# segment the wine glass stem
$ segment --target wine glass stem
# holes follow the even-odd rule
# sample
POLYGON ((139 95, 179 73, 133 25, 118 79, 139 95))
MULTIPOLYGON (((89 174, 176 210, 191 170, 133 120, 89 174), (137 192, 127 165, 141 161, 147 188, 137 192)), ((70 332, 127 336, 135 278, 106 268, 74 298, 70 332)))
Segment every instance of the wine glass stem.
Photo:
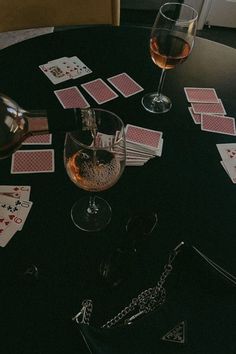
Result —
POLYGON ((87 209, 87 213, 91 215, 97 214, 98 210, 98 206, 96 204, 95 200, 95 196, 90 196, 89 200, 89 204, 87 209))
POLYGON ((158 99, 160 96, 162 92, 164 81, 166 74, 166 70, 164 69, 162 69, 161 75, 160 77, 158 86, 156 99, 158 99))

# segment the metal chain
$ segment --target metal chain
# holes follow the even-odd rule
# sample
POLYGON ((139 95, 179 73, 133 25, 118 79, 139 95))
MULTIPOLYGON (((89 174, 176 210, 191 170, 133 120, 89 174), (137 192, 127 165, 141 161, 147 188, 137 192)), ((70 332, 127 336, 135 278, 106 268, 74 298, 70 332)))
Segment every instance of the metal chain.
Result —
MULTIPOLYGON (((156 309, 164 303, 166 298, 166 291, 163 285, 164 285, 166 279, 173 270, 172 264, 181 247, 183 246, 184 242, 181 242, 169 255, 168 263, 164 267, 164 269, 156 286, 145 290, 138 295, 137 297, 132 299, 128 306, 127 306, 111 319, 101 326, 101 328, 110 328, 118 324, 122 319, 125 325, 130 325, 135 319, 156 309), (131 316, 132 312, 134 314, 131 316), (129 315, 128 319, 126 317, 129 315), (136 310, 136 313, 133 312, 136 310)), ((88 324, 91 316, 93 306, 91 300, 85 300, 82 304, 82 308, 80 312, 71 319, 74 320, 78 323, 83 323, 88 324), (82 320, 78 321, 81 316, 82 314, 82 320)))

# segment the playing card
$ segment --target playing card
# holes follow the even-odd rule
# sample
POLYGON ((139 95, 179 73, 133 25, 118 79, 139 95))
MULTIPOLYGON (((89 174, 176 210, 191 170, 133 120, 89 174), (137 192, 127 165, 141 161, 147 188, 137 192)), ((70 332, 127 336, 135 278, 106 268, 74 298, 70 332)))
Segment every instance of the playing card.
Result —
POLYGON ((41 173, 54 172, 54 149, 48 149, 46 150, 20 150, 16 152, 12 155, 11 172, 12 174, 23 173, 41 173))
POLYGON ((22 186, 0 185, 0 202, 1 200, 1 195, 3 195, 14 198, 19 199, 25 200, 29 200, 30 196, 31 187, 29 186, 22 186))
POLYGON ((215 89, 211 88, 201 88, 189 87, 185 87, 184 89, 188 102, 192 102, 211 103, 215 103, 219 102, 219 98, 217 96, 215 89))
POLYGON ((225 115, 226 113, 226 112, 223 105, 221 100, 218 101, 220 102, 214 103, 191 103, 192 108, 194 113, 199 114, 197 113, 204 114, 214 114, 225 115))
POLYGON ((0 247, 5 247, 10 240, 15 234, 18 230, 18 228, 16 224, 9 222, 5 228, 0 225, 0 247))
POLYGON ((63 59, 65 58, 61 58, 56 61, 52 61, 50 62, 39 66, 40 70, 46 75, 53 84, 57 84, 68 80, 70 79, 70 76, 68 74, 67 68, 65 64, 63 64, 63 59))
POLYGON ((76 86, 72 86, 74 87, 67 87, 69 88, 54 91, 55 94, 62 105, 65 109, 72 108, 85 108, 89 107, 89 104, 82 94, 76 86))
POLYGON ((81 85, 87 92, 98 104, 102 104, 109 101, 114 99, 118 97, 118 96, 101 78, 94 80, 81 85))
POLYGON ((224 160, 236 160, 236 143, 230 143, 228 144, 216 144, 218 150, 223 161, 224 160))
POLYGON ((201 114, 198 114, 194 113, 192 107, 188 107, 190 114, 195 124, 200 124, 201 122, 201 114))
POLYGON ((73 57, 68 58, 69 62, 76 68, 76 73, 71 77, 74 79, 84 76, 88 74, 92 73, 92 70, 87 67, 77 56, 73 56, 73 57))
POLYGON ((201 123, 201 129, 205 131, 219 133, 230 135, 236 135, 235 124, 235 118, 223 116, 202 114, 201 123))
POLYGON ((126 73, 123 73, 116 75, 107 79, 124 97, 129 97, 139 92, 143 91, 143 88, 136 82, 126 73))
POLYGON ((221 163, 224 168, 231 179, 233 183, 236 183, 236 160, 228 160, 230 159, 221 161, 221 163))
POLYGON ((42 135, 38 135, 32 136, 26 139, 22 144, 23 145, 50 145, 52 141, 52 135, 50 134, 46 134, 42 135))
POLYGON ((126 141, 128 146, 134 144, 138 145, 142 147, 146 150, 147 149, 153 151, 157 150, 159 147, 160 141, 162 137, 162 132, 144 128, 128 124, 127 125, 125 130, 126 134, 126 141))

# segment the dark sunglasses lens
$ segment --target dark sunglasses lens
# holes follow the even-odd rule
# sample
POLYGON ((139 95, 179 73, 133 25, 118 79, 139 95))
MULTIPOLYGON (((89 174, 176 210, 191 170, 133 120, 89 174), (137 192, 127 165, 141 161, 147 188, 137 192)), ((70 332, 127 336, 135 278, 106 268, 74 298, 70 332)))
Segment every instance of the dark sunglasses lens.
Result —
POLYGON ((157 218, 157 214, 154 212, 150 213, 143 214, 145 213, 136 214, 129 219, 126 225, 126 231, 131 234, 144 235, 144 236, 149 235, 152 233, 156 225, 158 220, 157 218))

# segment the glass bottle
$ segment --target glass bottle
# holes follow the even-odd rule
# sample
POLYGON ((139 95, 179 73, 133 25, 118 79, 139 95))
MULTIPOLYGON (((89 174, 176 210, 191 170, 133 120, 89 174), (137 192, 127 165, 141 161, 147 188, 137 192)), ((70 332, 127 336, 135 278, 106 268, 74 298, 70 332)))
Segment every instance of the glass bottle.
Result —
POLYGON ((27 111, 20 107, 15 101, 3 94, 0 94, 0 159, 8 157, 19 148, 24 140, 30 136, 51 133, 58 131, 72 131, 87 126, 87 129, 91 127, 91 120, 93 117, 93 109, 68 109, 58 108, 46 110, 41 110, 27 111))

